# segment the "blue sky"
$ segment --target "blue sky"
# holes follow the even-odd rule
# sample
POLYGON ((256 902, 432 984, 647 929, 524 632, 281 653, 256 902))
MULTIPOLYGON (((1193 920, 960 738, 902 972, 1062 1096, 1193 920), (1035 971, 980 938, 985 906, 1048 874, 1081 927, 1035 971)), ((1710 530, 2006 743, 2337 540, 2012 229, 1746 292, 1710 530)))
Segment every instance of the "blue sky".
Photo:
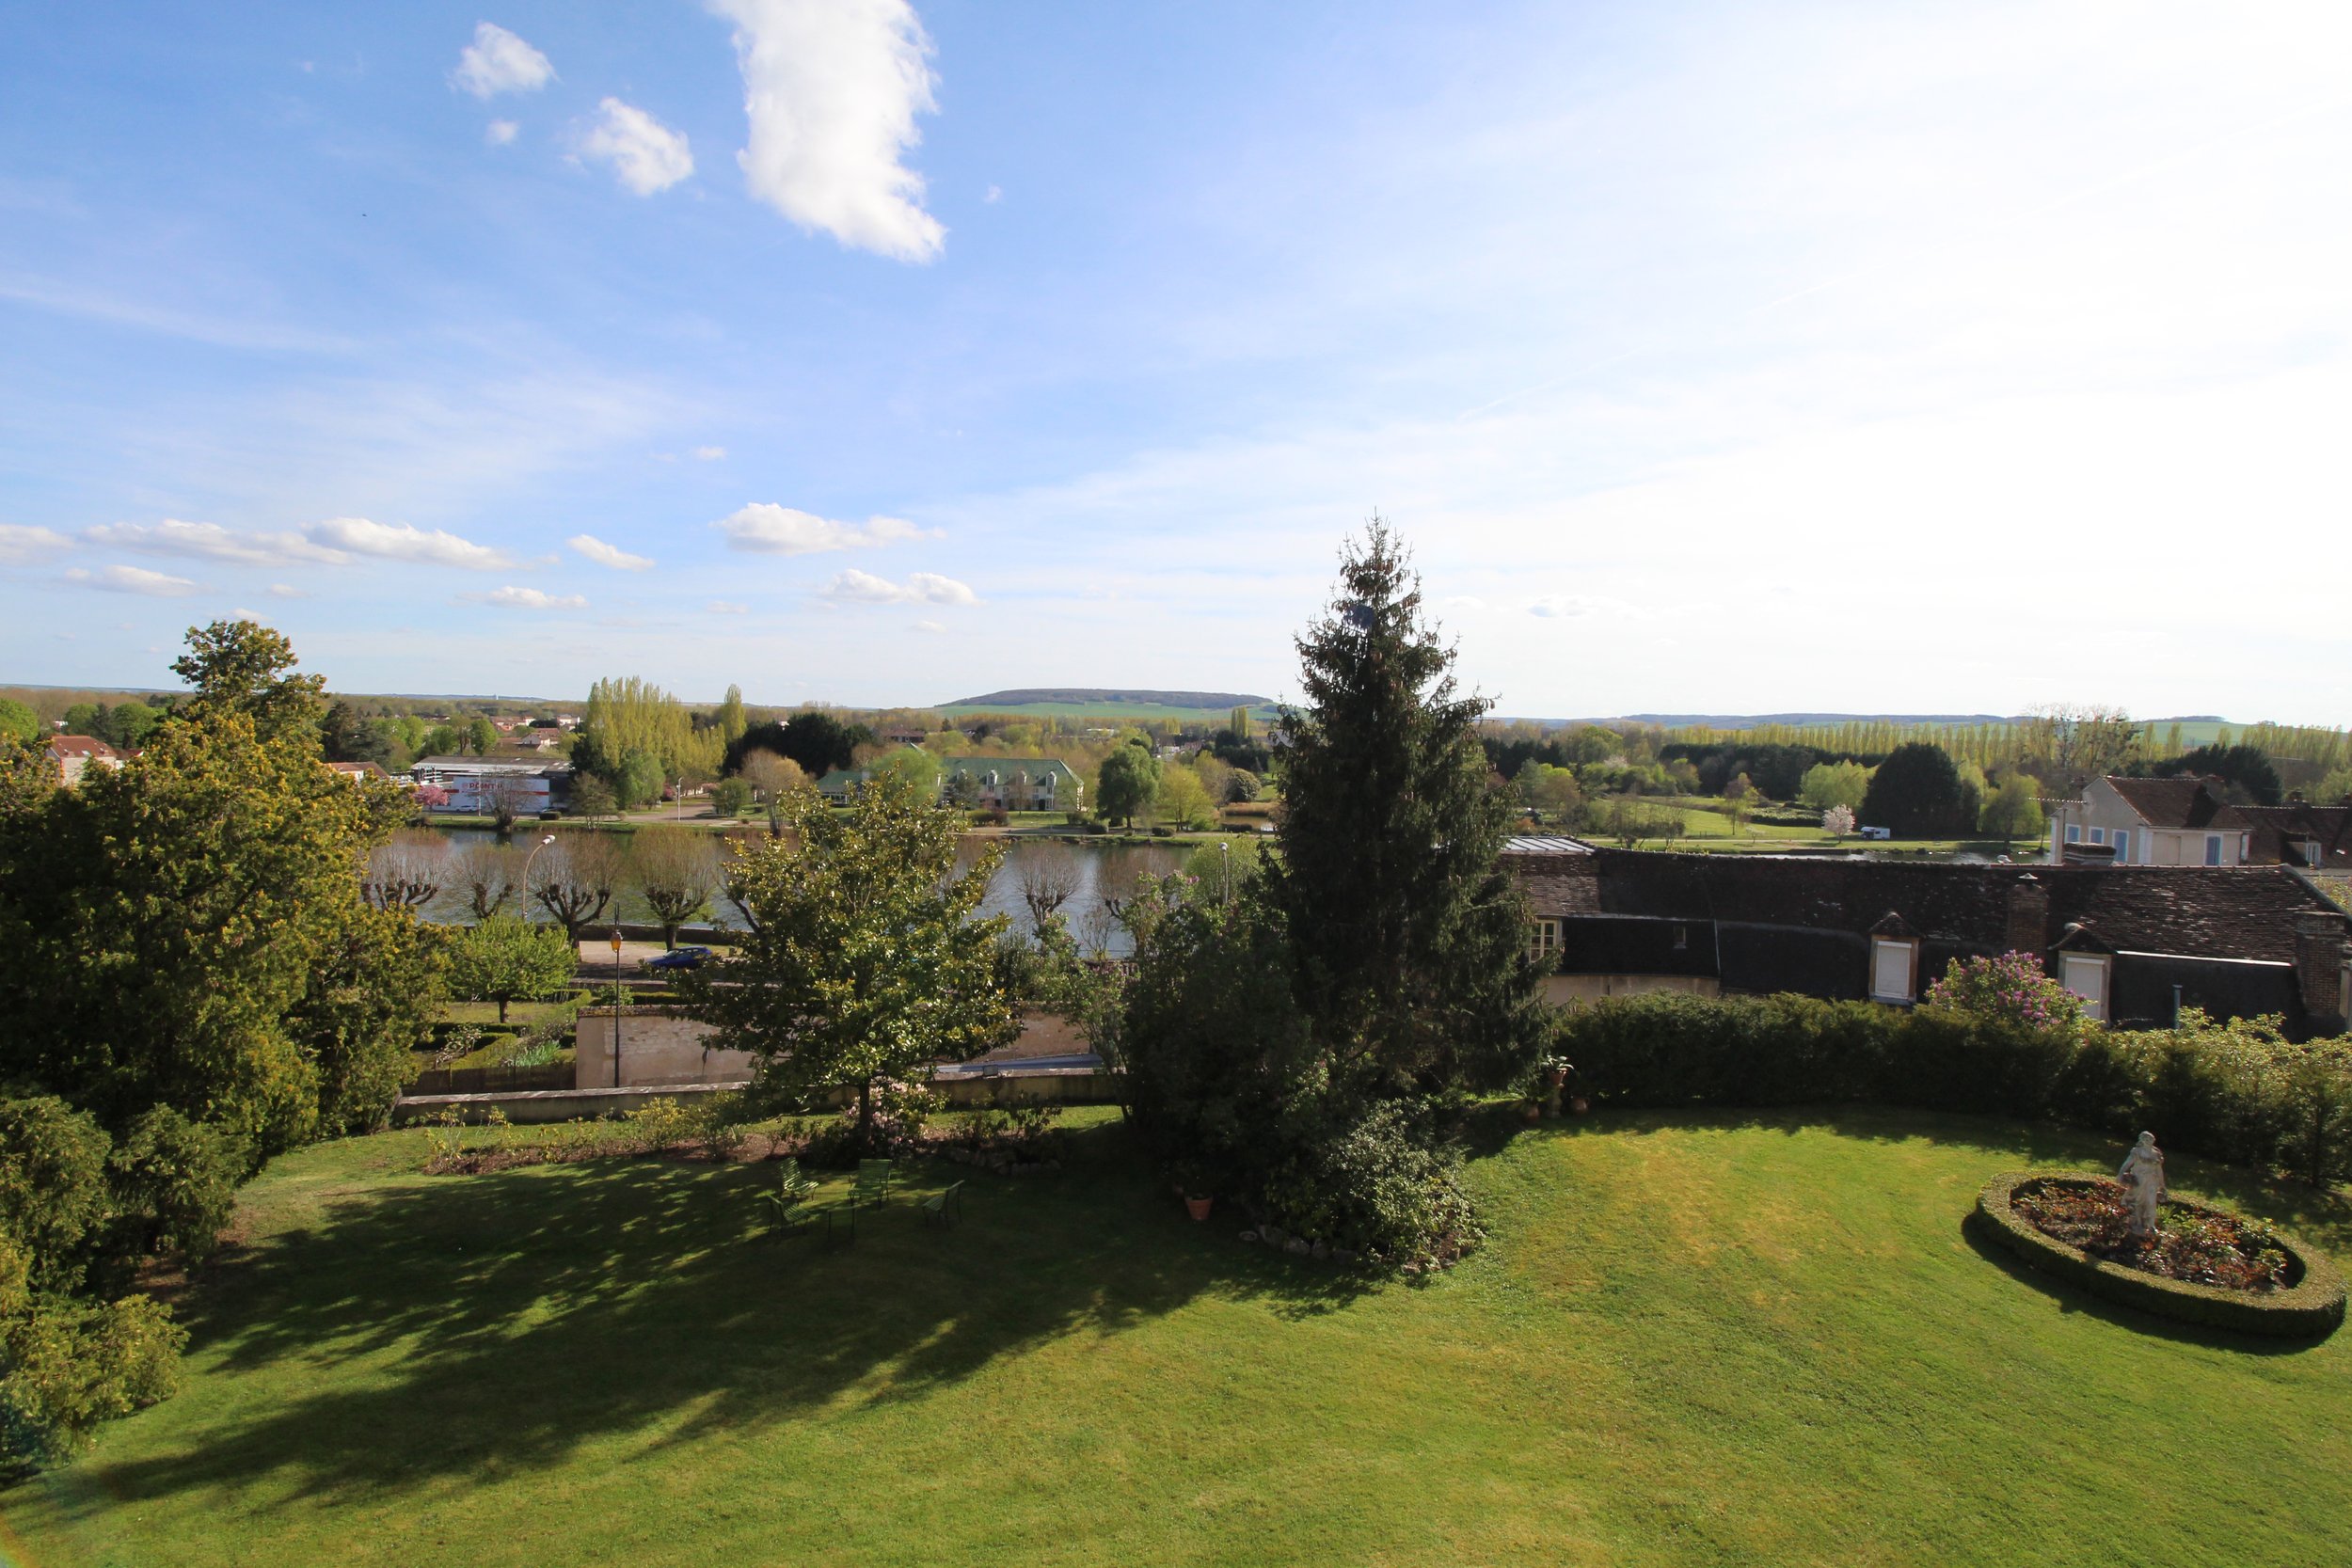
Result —
POLYGON ((11 7, 0 12, 0 681, 152 684, 187 624, 239 610, 271 621, 345 689, 579 692, 598 673, 639 673, 698 698, 738 680, 755 702, 923 703, 1029 683, 1294 689, 1292 634, 1324 596, 1339 540, 1376 506, 1409 537, 1467 675, 1509 712, 2004 710, 2060 699, 2348 723, 2344 429, 2352 392, 2352 8, 2335 5, 989 5, 934 0, 645 0, 633 4, 11 7))

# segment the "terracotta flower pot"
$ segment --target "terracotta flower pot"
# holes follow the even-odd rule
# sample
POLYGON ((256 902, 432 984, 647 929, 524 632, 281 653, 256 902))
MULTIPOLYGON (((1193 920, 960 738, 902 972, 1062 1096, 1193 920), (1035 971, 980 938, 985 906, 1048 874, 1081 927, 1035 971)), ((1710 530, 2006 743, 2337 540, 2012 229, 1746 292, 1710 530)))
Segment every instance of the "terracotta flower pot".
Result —
POLYGON ((1524 1105, 1523 1112, 1525 1120, 1532 1123, 1539 1120, 1542 1113, 1540 1103, 1531 1101, 1524 1105))
POLYGON ((1589 1102, 1584 1097, 1573 1097, 1569 1102, 1569 1107, 1573 1114, 1580 1116, 1585 1115, 1589 1110, 1589 1102))
POLYGON ((1184 1198, 1186 1209, 1192 1220, 1196 1222, 1203 1222, 1208 1218, 1214 1200, 1213 1196, 1193 1196, 1189 1195, 1184 1198))

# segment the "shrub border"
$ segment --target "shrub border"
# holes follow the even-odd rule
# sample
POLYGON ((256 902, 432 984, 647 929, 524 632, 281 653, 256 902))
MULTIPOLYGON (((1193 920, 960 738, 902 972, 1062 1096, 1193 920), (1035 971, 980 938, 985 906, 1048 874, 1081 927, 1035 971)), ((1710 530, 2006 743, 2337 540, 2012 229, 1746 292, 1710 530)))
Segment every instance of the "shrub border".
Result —
POLYGON ((2042 1232, 2011 1206, 2015 1192, 2027 1182, 2051 1181, 2089 1185, 2095 1180, 2076 1171, 2024 1171, 1999 1174, 1980 1190, 1976 1206, 1992 1239, 2031 1267, 2074 1284, 2095 1295, 2164 1317, 2257 1335, 2286 1338, 2321 1338, 2333 1332, 2344 1319, 2346 1301, 2345 1280, 2326 1258, 2299 1240, 2273 1228, 2273 1233, 2303 1266, 2302 1279, 2290 1290, 2259 1295, 2171 1279, 2102 1260, 2042 1232))

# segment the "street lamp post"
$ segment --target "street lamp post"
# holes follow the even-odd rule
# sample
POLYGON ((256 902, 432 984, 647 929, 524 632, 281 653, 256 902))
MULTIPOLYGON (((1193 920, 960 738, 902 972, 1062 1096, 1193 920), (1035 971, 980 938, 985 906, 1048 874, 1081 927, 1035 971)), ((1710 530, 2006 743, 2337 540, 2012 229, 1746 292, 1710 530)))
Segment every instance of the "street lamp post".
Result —
POLYGON ((1227 905, 1231 905, 1232 889, 1230 850, 1231 839, 1219 838, 1218 845, 1220 851, 1224 901, 1227 905))
POLYGON ((554 842, 554 835, 550 833, 542 836, 526 858, 521 890, 525 895, 524 919, 528 920, 528 902, 531 895, 530 872, 537 853, 554 842))

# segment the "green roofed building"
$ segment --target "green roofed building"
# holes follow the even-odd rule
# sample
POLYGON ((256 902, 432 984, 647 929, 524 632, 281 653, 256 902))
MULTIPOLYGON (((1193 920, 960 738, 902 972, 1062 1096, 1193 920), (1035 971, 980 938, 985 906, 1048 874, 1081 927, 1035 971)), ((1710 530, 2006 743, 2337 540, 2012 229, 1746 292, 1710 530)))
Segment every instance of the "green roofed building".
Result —
POLYGON ((1058 804, 1074 810, 1082 801, 1083 784, 1067 765, 1056 759, 983 756, 946 757, 942 764, 942 792, 969 804, 1010 810, 1039 811, 1055 809, 1058 804), (971 781, 959 786, 959 777, 971 781))

